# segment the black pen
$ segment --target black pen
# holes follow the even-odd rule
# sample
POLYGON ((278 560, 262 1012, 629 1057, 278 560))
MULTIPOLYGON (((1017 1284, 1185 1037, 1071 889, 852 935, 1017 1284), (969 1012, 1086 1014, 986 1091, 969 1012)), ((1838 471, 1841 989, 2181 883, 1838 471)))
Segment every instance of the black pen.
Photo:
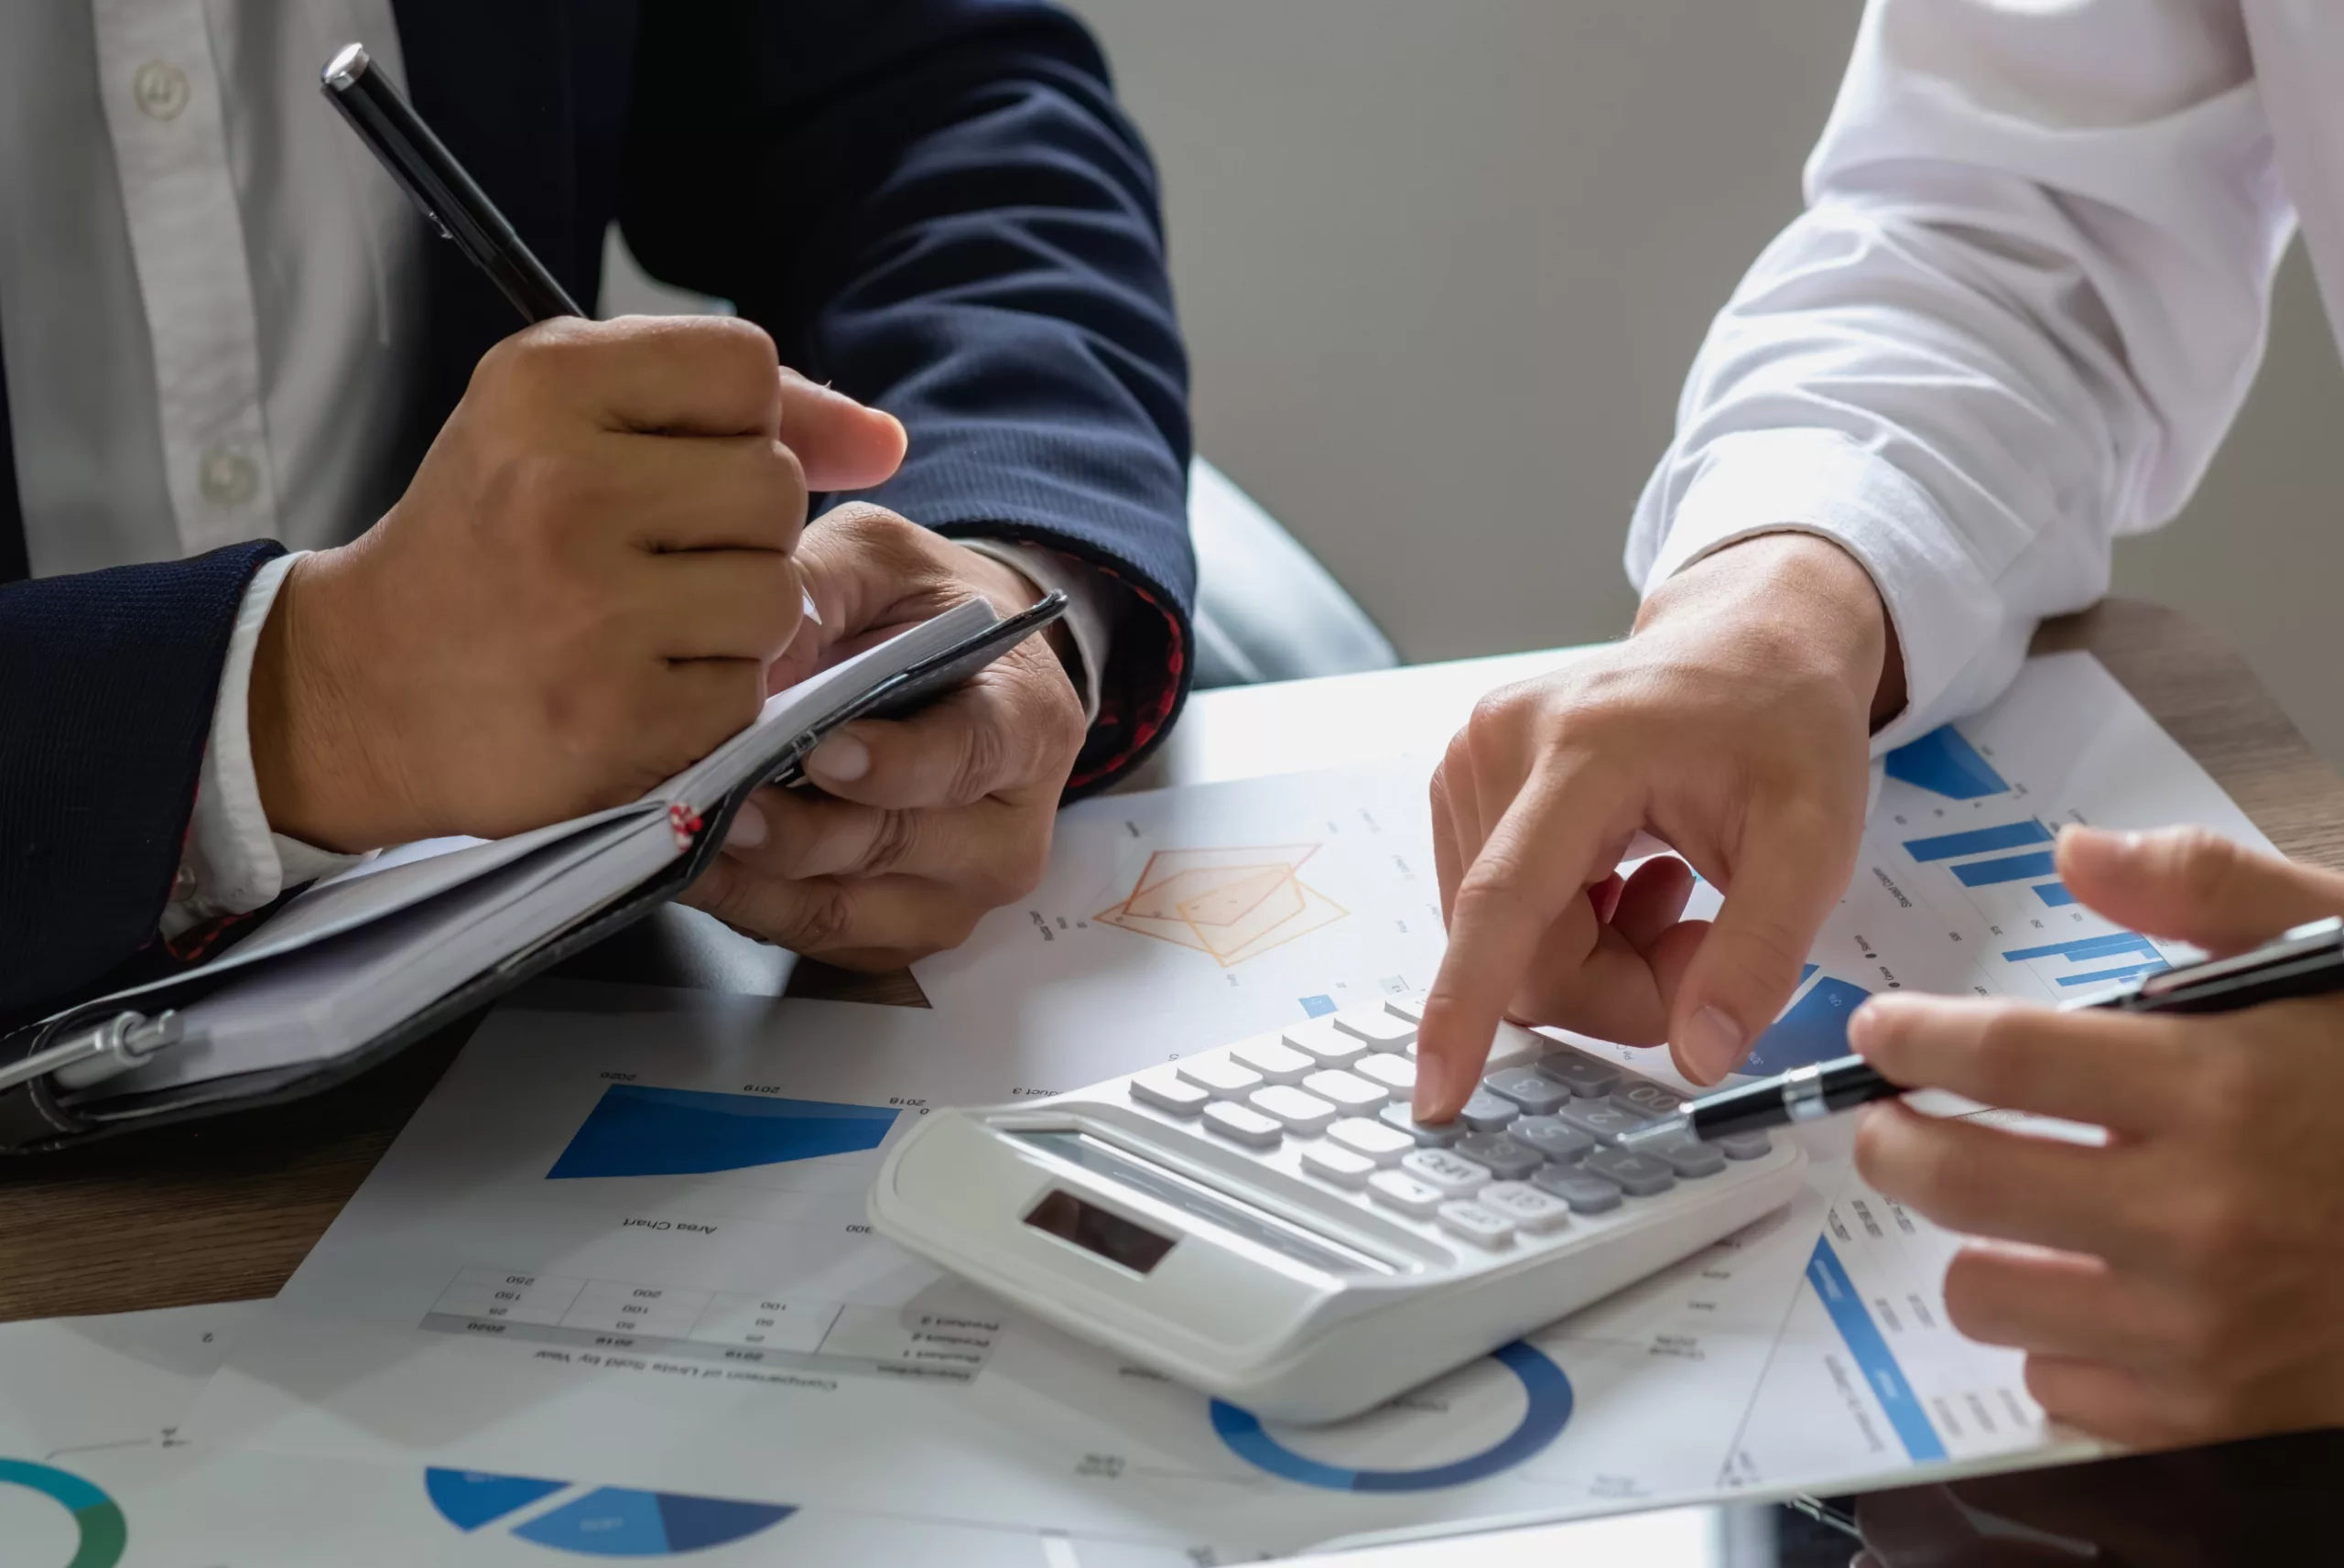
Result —
MULTIPOLYGON (((2269 943, 2241 954, 2171 968, 2071 1002, 2067 1010, 2108 1010, 2131 1012, 2184 1014, 2233 1011, 2272 1001, 2344 990, 2344 919, 2328 918, 2293 928, 2269 943)), ((1622 1148, 1645 1147, 1690 1136, 1702 1141, 1819 1118, 1908 1092, 1881 1076, 1863 1056, 1850 1054, 1696 1098, 1672 1115, 1621 1136, 1622 1148)))
MULTIPOLYGON (((440 234, 454 243, 490 279, 529 323, 585 314, 549 271, 531 252, 502 213, 387 77, 374 66, 364 44, 353 42, 338 51, 321 70, 321 91, 440 234)), ((819 626, 821 617, 808 589, 800 585, 804 614, 819 626)))

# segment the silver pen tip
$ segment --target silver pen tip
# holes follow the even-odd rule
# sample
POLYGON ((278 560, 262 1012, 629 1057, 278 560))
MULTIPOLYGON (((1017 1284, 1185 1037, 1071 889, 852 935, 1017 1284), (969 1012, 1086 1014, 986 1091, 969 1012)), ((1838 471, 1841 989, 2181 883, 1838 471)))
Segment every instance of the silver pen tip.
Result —
POLYGON ((1620 1135, 1617 1145, 1627 1152, 1649 1148, 1693 1138, 1690 1118, 1680 1112, 1667 1116, 1620 1135))
POLYGON ((362 43, 353 42, 341 49, 321 70, 321 80, 329 86, 339 89, 348 89, 369 68, 370 60, 366 49, 362 43))

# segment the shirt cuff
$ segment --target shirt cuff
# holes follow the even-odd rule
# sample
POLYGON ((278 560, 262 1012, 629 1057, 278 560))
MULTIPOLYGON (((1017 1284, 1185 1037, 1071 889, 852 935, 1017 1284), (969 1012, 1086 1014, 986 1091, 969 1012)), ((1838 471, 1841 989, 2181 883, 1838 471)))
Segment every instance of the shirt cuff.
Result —
POLYGON ((1899 470, 1837 432, 1786 428, 1720 437, 1704 447, 1638 586, 1644 595, 1716 550, 1762 534, 1801 531, 1831 540, 1864 565, 1882 598, 1902 651, 1908 697, 1905 708, 1872 736, 1874 755, 1892 750, 1980 704, 2007 683, 2023 659, 2030 626, 2015 618, 1925 491, 1899 470))
POLYGON ((336 873, 366 858, 329 852, 270 830, 260 798, 252 754, 248 716, 249 684, 258 639, 287 576, 299 554, 279 556, 260 567, 246 589, 234 623, 217 695, 188 838, 159 932, 168 941, 209 922, 262 908, 290 888, 336 873))
POLYGON ((1120 589, 1100 570, 1071 557, 1033 543, 960 536, 954 542, 1019 571, 1043 593, 1064 591, 1069 602, 1063 618, 1075 649, 1079 669, 1069 672, 1083 705, 1086 726, 1095 723, 1101 706, 1102 678, 1123 597, 1120 589))

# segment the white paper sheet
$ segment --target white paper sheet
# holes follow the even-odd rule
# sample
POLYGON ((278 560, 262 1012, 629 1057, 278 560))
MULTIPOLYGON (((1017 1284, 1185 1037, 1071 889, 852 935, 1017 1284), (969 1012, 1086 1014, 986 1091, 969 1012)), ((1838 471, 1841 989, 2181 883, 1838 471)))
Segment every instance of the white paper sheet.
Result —
MULTIPOLYGON (((1951 1239, 1865 1193, 1848 1170, 1843 1125, 1812 1130, 1808 1189, 1777 1216, 1527 1341, 1568 1385, 1566 1401, 1490 1358, 1346 1425, 1233 1446, 1207 1400, 1002 1309, 866 1234, 861 1195, 886 1145, 927 1106, 1043 1095, 1398 986, 1422 985, 1438 949, 1417 762, 1095 802, 1068 814, 1050 878, 1029 903, 991 915, 964 952, 922 968, 935 1011, 680 995, 667 1012, 503 1012, 488 1022, 204 1399, 197 1430, 274 1449, 560 1475, 624 1474, 633 1483, 1233 1554, 1492 1516, 1550 1517, 2072 1454, 2023 1396, 2013 1357, 1969 1345, 1946 1329, 1937 1285, 1951 1239), (1284 890, 1283 936, 1264 944, 1253 903, 1284 890), (1133 902, 1165 877, 1192 873, 1172 898, 1133 902)), ((1891 765, 1856 880, 1765 1056, 1831 1055, 1856 993, 1897 985, 2060 998, 2162 952, 2058 899, 2040 835, 2065 819, 2129 827, 2192 820, 2259 844, 2242 816, 2090 659, 2035 662, 2003 704, 1891 765)), ((1609 1047, 1665 1076, 1660 1057, 1609 1047)))

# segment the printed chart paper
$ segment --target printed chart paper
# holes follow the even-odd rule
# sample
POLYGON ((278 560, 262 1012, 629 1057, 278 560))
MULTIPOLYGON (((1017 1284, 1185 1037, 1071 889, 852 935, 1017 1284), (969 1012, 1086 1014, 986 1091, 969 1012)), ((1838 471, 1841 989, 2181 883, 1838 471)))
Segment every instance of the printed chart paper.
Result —
MULTIPOLYGON (((1469 1519, 1567 1515, 2089 1452, 2046 1432, 2010 1356, 1967 1344, 1947 1325, 1937 1282, 1956 1240, 1866 1191, 1849 1167, 1844 1124, 1809 1129, 1809 1184, 1793 1205, 1682 1264, 1350 1423, 1306 1432, 1273 1428, 1015 1314, 868 1233, 863 1195, 888 1147, 929 1107, 1041 1096, 1428 979, 1439 948, 1418 762, 1107 799, 1068 812, 1050 876, 1026 905, 994 913, 962 952, 922 967, 933 1011, 680 994, 663 1011, 505 1011, 489 1021, 204 1398, 196 1431, 269 1449, 506 1476, 593 1476, 650 1493, 828 1508, 933 1525, 1066 1531, 1091 1548, 1185 1549, 1201 1562, 1469 1519)), ((1891 756, 1860 870, 1785 1013, 1757 1048, 1768 1070, 1839 1053, 1847 1015, 1866 993, 1894 987, 2058 998, 2178 957, 2073 904, 2042 858, 2057 824, 2198 822, 2259 844, 2241 815, 2088 656, 2035 660, 1995 709, 1891 756)), ((1665 1077, 1660 1055, 1596 1045, 1665 1077)))

